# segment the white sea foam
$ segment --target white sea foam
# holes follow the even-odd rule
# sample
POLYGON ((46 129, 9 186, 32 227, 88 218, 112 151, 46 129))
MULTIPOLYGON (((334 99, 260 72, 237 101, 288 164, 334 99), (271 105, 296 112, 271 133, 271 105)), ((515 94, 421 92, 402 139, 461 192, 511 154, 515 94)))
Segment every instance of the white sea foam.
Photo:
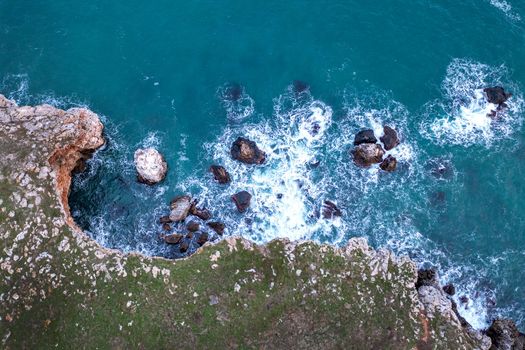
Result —
POLYGON ((427 105, 420 131, 423 136, 442 146, 448 144, 465 146, 480 145, 491 147, 501 139, 509 139, 522 124, 522 115, 524 104, 523 98, 517 86, 510 82, 505 82, 507 72, 504 66, 494 67, 464 59, 454 59, 447 69, 447 73, 442 88, 445 99, 432 102, 427 105), (507 91, 511 91, 513 95, 507 102, 508 107, 498 112, 495 118, 488 116, 492 111, 496 111, 497 106, 487 102, 482 88, 498 85, 505 86, 507 91))
POLYGON ((490 4, 501 11, 509 18, 516 21, 520 21, 521 20, 521 16, 513 10, 511 3, 505 0, 490 0, 490 4))

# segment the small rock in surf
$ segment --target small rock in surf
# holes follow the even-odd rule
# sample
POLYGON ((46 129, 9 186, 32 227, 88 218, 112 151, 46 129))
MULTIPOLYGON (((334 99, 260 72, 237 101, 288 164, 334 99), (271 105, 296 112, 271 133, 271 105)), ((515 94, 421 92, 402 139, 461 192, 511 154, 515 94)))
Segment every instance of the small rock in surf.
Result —
POLYGON ((201 246, 205 244, 208 240, 209 238, 208 233, 204 232, 200 234, 197 240, 197 243, 201 246))
POLYGON ((231 154, 232 158, 246 164, 262 164, 265 162, 266 154, 258 148, 255 142, 248 139, 242 137, 238 137, 232 145, 231 150, 231 154))
POLYGON ((184 221, 188 215, 192 206, 192 197, 185 195, 183 196, 179 196, 173 199, 170 204, 171 211, 169 217, 171 221, 176 222, 184 221))
POLYGON ((383 128, 383 136, 380 137, 380 140, 383 144, 386 151, 390 150, 396 147, 400 142, 396 131, 392 128, 386 125, 383 128))
POLYGON ((366 130, 362 130, 358 132, 355 136, 354 141, 354 145, 359 145, 365 143, 369 143, 374 144, 378 141, 377 140, 372 129, 367 129, 366 130))
POLYGON ((224 232, 225 228, 225 224, 221 222, 210 222, 206 224, 217 233, 217 234, 222 236, 224 232))
POLYGON ((197 206, 193 205, 190 210, 190 213, 195 216, 205 221, 211 219, 212 215, 210 211, 204 208, 198 208, 197 206))
POLYGON ((455 295, 455 287, 452 283, 448 283, 450 284, 447 284, 442 288, 445 293, 451 296, 455 295))
POLYGON ((341 211, 337 206, 336 204, 331 201, 327 200, 326 199, 323 203, 322 210, 322 215, 324 219, 332 219, 335 217, 339 217, 342 215, 341 211))
POLYGON ((170 234, 164 236, 164 241, 168 244, 178 244, 181 240, 183 236, 180 234, 170 234))
POLYGON ((248 208, 250 205, 252 195, 246 191, 242 191, 237 193, 232 196, 232 199, 240 213, 244 213, 248 208))
POLYGON ((169 231, 171 230, 171 226, 167 223, 164 223, 162 226, 163 230, 165 231, 169 231))
POLYGON ((154 148, 149 148, 145 149, 139 149, 134 152, 134 161, 138 175, 137 176, 139 182, 151 185, 155 184, 161 181, 165 178, 167 171, 167 164, 162 155, 154 148))
POLYGON ((187 227, 188 231, 193 232, 195 232, 199 230, 200 228, 200 224, 198 222, 194 221, 190 221, 187 225, 187 227))
POLYGON ((385 152, 379 144, 364 143, 357 146, 353 149, 351 153, 355 164, 361 167, 368 167, 375 163, 381 163, 385 152))
POLYGON ((397 159, 394 157, 390 155, 388 155, 380 164, 380 168, 385 171, 390 172, 396 171, 395 170, 397 166, 397 159))
POLYGON ((215 180, 220 184, 226 184, 230 182, 231 181, 229 173, 226 170, 223 166, 216 165, 212 165, 210 168, 215 180))

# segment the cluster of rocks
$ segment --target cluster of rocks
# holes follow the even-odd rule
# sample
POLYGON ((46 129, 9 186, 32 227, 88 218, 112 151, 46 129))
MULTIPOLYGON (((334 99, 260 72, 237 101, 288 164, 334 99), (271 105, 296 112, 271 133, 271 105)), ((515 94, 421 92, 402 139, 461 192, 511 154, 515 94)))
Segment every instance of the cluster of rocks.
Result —
MULTIPOLYGON (((187 252, 190 247, 190 242, 194 240, 201 246, 212 238, 207 229, 214 231, 217 235, 222 236, 225 230, 225 224, 219 221, 212 221, 212 214, 208 209, 199 207, 196 200, 189 195, 181 195, 171 201, 169 214, 161 217, 159 221, 164 231, 160 236, 168 244, 178 245, 181 253, 187 252), (177 232, 173 232, 175 224, 179 226, 177 232)), ((167 166, 165 160, 157 150, 150 148, 145 150, 140 149, 135 152, 135 161, 139 182, 152 185, 161 181, 166 176, 167 166)), ((250 165, 259 165, 265 163, 266 155, 253 141, 239 136, 233 143, 230 151, 232 158, 242 163, 250 165)), ((250 206, 252 195, 246 191, 241 191, 232 195, 232 200, 239 212, 244 214, 250 206)), ((212 165, 209 170, 217 182, 222 185, 231 183, 231 177, 227 170, 221 165, 212 165)))
POLYGON ((395 170, 397 166, 397 159, 391 155, 388 155, 384 158, 386 152, 396 147, 400 142, 396 131, 389 126, 385 125, 383 128, 383 134, 379 139, 383 145, 379 144, 373 130, 369 129, 361 130, 355 135, 354 144, 354 148, 351 152, 354 163, 359 166, 366 168, 378 163, 380 168, 385 171, 391 172, 395 170))
POLYGON ((496 110, 492 110, 488 115, 489 117, 494 118, 498 116, 498 113, 507 107, 506 102, 513 94, 505 91, 503 87, 499 86, 495 86, 493 87, 489 87, 483 89, 486 98, 488 102, 496 105, 497 106, 496 110))
POLYGON ((170 211, 169 215, 162 216, 159 221, 163 229, 166 233, 160 236, 168 244, 178 244, 180 252, 184 253, 189 249, 191 241, 195 238, 196 243, 201 246, 207 242, 210 238, 210 234, 202 226, 204 225, 222 237, 226 226, 222 223, 217 221, 211 221, 212 215, 208 209, 197 206, 197 202, 191 196, 183 195, 173 199, 170 204, 170 211), (185 222, 185 234, 179 233, 172 233, 172 224, 177 224, 185 222), (191 216, 194 218, 187 220, 191 216))

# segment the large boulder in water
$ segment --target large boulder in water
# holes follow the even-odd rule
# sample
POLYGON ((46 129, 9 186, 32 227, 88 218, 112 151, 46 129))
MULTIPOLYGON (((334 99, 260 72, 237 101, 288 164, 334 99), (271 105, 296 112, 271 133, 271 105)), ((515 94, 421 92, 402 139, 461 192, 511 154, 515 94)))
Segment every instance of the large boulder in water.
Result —
POLYGON ((171 211, 169 217, 171 221, 176 222, 184 221, 188 215, 193 205, 191 196, 183 195, 185 196, 179 196, 173 199, 170 204, 171 211))
POLYGON ((391 155, 388 155, 380 164, 380 168, 385 171, 389 172, 393 172, 396 169, 397 165, 397 159, 391 155))
POLYGON ((139 149, 135 151, 134 156, 134 162, 137 170, 139 182, 145 183, 151 185, 155 184, 163 180, 166 175, 167 171, 167 164, 163 157, 156 149, 152 148, 147 148, 145 149, 139 149))
POLYGON ((252 195, 246 191, 242 191, 233 195, 232 198, 238 210, 238 211, 242 213, 246 211, 250 205, 252 195))
POLYGON ((383 127, 383 131, 384 135, 380 137, 380 140, 383 144, 386 151, 390 150, 399 145, 400 141, 398 137, 397 132, 392 128, 386 125, 383 127))
POLYGON ((220 184, 226 184, 230 182, 231 180, 230 176, 226 169, 222 166, 216 165, 212 165, 210 168, 210 173, 211 171, 213 175, 215 180, 220 184))
POLYGON ((385 152, 380 144, 364 143, 362 144, 358 145, 351 151, 353 158, 355 164, 362 167, 368 167, 375 163, 381 163, 385 152))
POLYGON ((491 338, 492 342, 491 350, 520 350, 524 349, 525 341, 525 336, 519 332, 514 321, 507 319, 497 319, 492 322, 491 326, 487 329, 486 334, 491 338))
POLYGON ((513 94, 505 92, 503 88, 499 86, 494 86, 496 87, 490 87, 483 90, 485 92, 488 103, 492 103, 497 105, 501 105, 507 101, 512 95, 513 94))
POLYGON ((373 144, 377 142, 377 140, 372 129, 366 129, 366 130, 362 130, 358 132, 355 136, 354 141, 354 145, 359 145, 365 143, 371 143, 373 144))
POLYGON ((238 137, 232 145, 231 150, 231 156, 235 159, 246 164, 262 164, 265 162, 266 154, 257 147, 256 143, 248 139, 242 137, 238 137))

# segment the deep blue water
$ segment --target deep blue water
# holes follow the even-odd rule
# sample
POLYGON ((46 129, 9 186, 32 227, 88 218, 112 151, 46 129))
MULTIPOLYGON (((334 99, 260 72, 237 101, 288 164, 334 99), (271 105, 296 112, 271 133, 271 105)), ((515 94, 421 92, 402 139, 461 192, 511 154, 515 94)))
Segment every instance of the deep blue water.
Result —
MULTIPOLYGON (((525 177, 525 135, 523 130, 525 69, 525 3, 516 0, 412 1, 365 2, 361 1, 154 1, 36 1, 0 0, 0 92, 23 104, 50 103, 63 108, 84 104, 101 115, 105 122, 108 144, 90 163, 89 172, 76 177, 71 200, 74 217, 95 239, 110 247, 172 257, 182 256, 176 246, 166 246, 158 237, 161 230, 157 217, 167 214, 169 200, 182 192, 193 195, 227 226, 227 234, 240 234, 262 243, 280 236, 343 244, 352 236, 366 236, 371 244, 411 256, 422 265, 438 267, 443 282, 453 281, 459 290, 457 296, 468 295, 470 302, 460 310, 478 328, 497 315, 514 317, 525 328, 525 177), (392 151, 399 161, 396 173, 358 169, 349 156, 354 134, 364 127, 380 130, 385 123, 399 130, 403 143, 392 151), (134 149, 151 145, 163 152, 169 165, 168 178, 161 184, 151 188, 137 183, 133 162, 134 149), (249 135, 269 156, 263 167, 247 167, 230 159, 229 148, 234 138, 249 135), (486 116, 486 106, 480 89, 499 83, 514 93, 504 117, 493 123, 486 116), (326 221, 312 215, 325 199, 334 200, 344 213, 340 220, 326 221), (229 196, 242 189, 253 193, 253 204, 246 214, 237 214, 229 196), (234 179, 229 187, 215 184, 207 170, 213 162, 225 165, 234 179), (239 84, 243 92, 239 101, 228 101, 228 88, 239 84), (295 79, 310 84, 309 92, 297 95, 292 89, 295 79), (322 126, 315 138, 306 131, 313 122, 322 126), (315 169, 307 165, 313 158, 321 164, 315 169)), ((192 241, 190 252, 198 246, 192 241)))

